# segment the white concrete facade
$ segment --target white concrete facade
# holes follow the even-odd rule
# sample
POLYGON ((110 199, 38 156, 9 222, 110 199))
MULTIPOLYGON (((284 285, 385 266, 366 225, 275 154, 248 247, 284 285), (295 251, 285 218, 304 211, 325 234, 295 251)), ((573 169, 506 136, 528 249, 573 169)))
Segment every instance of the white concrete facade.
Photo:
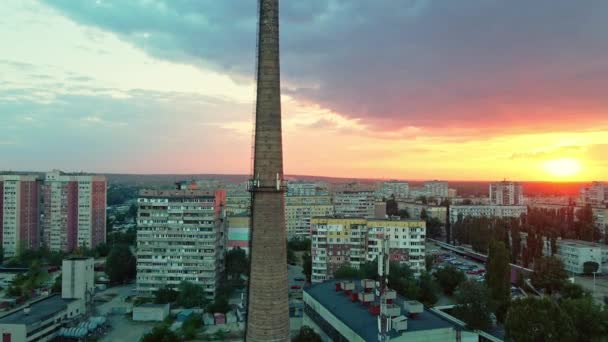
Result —
POLYGON ((524 205, 523 187, 521 183, 503 181, 489 184, 489 195, 490 203, 496 205, 524 205))
POLYGON ((342 191, 344 192, 339 192, 334 195, 334 202, 335 214, 347 217, 356 217, 373 218, 374 216, 375 202, 374 191, 342 191))
POLYGON ((95 291, 94 268, 94 258, 81 258, 75 257, 73 258, 64 259, 62 265, 62 298, 67 299, 80 299, 89 302, 92 298, 95 291))
POLYGON ((518 218, 523 214, 527 213, 527 206, 514 206, 492 205, 454 205, 450 207, 449 219, 451 223, 455 223, 458 219, 459 215, 463 217, 471 216, 472 217, 499 217, 504 218, 509 217, 518 218))

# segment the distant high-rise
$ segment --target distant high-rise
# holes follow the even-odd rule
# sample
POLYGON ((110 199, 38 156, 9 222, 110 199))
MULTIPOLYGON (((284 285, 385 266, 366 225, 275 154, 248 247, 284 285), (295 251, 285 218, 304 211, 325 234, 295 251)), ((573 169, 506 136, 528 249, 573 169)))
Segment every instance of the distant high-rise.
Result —
POLYGON ((288 285, 286 250, 285 202, 284 191, 281 120, 279 46, 279 0, 260 0, 257 63, 257 88, 254 157, 254 166, 250 189, 252 193, 252 219, 251 266, 249 282, 248 308, 246 341, 288 341, 290 337, 289 330, 288 285))
POLYGON ((498 205, 523 205, 523 188, 521 183, 503 181, 501 182, 491 183, 489 186, 489 191, 490 203, 498 205))
POLYGON ((11 257, 17 255, 22 249, 35 249, 39 247, 40 215, 40 179, 34 175, 0 175, 0 239, 5 257, 11 257))
POLYGON ((62 251, 69 252, 78 247, 94 248, 101 243, 106 242, 106 180, 104 176, 76 174, 67 174, 58 171, 54 171, 46 174, 43 190, 44 213, 43 228, 43 237, 44 243, 51 251, 62 251))

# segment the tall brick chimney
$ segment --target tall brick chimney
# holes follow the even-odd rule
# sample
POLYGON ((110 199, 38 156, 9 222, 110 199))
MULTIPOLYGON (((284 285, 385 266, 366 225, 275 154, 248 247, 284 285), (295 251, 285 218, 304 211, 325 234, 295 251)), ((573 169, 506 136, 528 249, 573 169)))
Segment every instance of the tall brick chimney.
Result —
POLYGON ((248 309, 246 341, 289 341, 288 279, 286 253, 286 230, 284 208, 284 192, 282 146, 280 89, 278 0, 259 0, 259 24, 257 70, 257 87, 253 176, 250 182, 252 199, 251 271, 249 281, 248 309))

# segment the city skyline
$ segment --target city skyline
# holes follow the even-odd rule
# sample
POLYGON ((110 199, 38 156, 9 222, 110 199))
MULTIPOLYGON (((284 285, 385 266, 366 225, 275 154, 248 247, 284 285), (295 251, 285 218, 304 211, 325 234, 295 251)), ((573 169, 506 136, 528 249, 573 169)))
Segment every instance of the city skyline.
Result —
MULTIPOLYGON (((370 7, 366 2, 309 1, 304 4, 284 3, 282 48, 285 173, 368 178, 476 180, 578 181, 605 180, 608 173, 608 119, 605 96, 608 47, 601 36, 608 24, 602 1, 583 6, 567 1, 540 1, 527 5, 525 14, 513 3, 472 1, 458 6, 430 1, 412 1, 410 7, 395 10, 389 0, 370 7), (559 20, 567 13, 569 21, 559 20)), ((7 14, 0 25, 0 38, 11 45, 0 61, 0 154, 0 169, 45 171, 59 169, 109 173, 204 173, 249 174, 251 143, 255 44, 249 40, 255 31, 255 4, 207 3, 186 8, 174 2, 135 2, 128 4, 101 0, 79 4, 67 1, 26 2, 10 1, 3 4, 7 14)))

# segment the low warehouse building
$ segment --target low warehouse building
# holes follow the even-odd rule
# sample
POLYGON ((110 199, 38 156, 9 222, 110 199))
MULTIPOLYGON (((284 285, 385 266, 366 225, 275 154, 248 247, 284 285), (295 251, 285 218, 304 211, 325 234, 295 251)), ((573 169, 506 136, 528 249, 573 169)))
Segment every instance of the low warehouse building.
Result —
POLYGON ((133 308, 132 316, 134 321, 162 321, 169 315, 170 309, 169 304, 144 304, 133 308))

